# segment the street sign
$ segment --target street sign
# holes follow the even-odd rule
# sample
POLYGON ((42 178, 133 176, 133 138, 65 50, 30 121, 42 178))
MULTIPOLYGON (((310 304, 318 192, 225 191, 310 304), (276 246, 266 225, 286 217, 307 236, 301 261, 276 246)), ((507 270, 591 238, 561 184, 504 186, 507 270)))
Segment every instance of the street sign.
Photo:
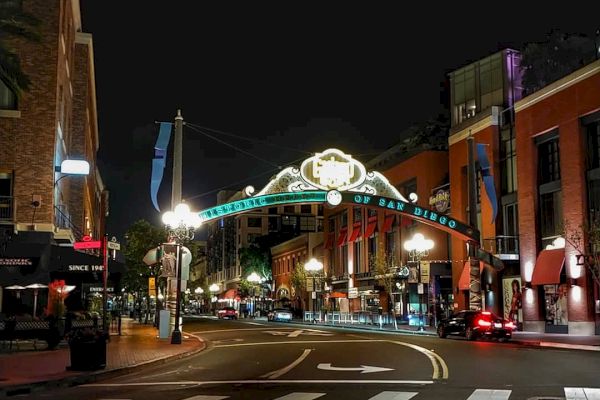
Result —
POLYGON ((424 284, 422 283, 418 283, 418 294, 424 294, 424 284))
POLYGON ((113 236, 110 241, 107 242, 107 245, 108 249, 116 250, 120 251, 120 244, 117 240, 116 237, 113 236))
POLYGON ((357 287, 353 287, 348 289, 348 297, 349 299, 358 298, 358 289, 357 287))
POLYGON ((313 292, 314 290, 314 282, 312 278, 307 278, 306 285, 306 290, 309 292, 313 292))
POLYGON ((430 262, 428 261, 421 261, 420 264, 421 282, 428 283, 430 278, 430 262))

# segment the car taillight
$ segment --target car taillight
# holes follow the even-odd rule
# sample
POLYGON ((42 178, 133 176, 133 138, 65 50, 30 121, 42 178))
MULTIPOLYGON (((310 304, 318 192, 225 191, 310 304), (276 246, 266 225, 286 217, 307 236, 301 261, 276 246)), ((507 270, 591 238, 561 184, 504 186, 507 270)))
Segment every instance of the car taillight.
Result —
POLYGON ((505 326, 505 328, 515 329, 516 328, 515 324, 511 321, 507 322, 506 322, 504 326, 505 326))
POLYGON ((489 327, 493 324, 489 321, 487 321, 483 319, 479 319, 477 322, 478 325, 482 327, 489 327))

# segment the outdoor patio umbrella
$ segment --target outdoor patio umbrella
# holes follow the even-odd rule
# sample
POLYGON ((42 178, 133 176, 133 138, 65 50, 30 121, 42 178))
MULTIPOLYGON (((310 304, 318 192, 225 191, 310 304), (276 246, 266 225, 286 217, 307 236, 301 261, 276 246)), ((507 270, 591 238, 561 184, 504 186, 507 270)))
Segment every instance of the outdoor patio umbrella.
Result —
POLYGON ((38 290, 40 289, 47 288, 47 285, 40 284, 38 283, 27 285, 26 288, 35 290, 34 291, 34 295, 33 312, 33 317, 35 318, 36 316, 37 306, 38 290))
POLYGON ((19 298, 20 298, 20 292, 21 290, 25 290, 26 288, 22 286, 18 285, 14 285, 10 286, 4 288, 6 289, 11 290, 16 290, 16 297, 19 298))

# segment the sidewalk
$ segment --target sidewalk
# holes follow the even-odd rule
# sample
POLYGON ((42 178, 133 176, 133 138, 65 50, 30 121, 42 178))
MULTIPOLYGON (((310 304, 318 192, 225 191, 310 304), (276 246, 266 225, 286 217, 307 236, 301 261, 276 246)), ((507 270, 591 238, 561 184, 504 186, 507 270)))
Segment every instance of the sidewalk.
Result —
POLYGON ((67 371, 66 367, 70 365, 70 355, 68 346, 63 344, 56 350, 49 351, 45 350, 19 351, 0 354, 0 396, 28 393, 42 387, 57 386, 71 386, 130 372, 141 367, 179 358, 197 353, 205 348, 205 343, 197 337, 188 335, 184 331, 182 345, 170 345, 170 339, 157 339, 157 329, 150 325, 140 324, 129 318, 122 318, 122 336, 111 335, 110 341, 107 345, 107 364, 105 369, 89 372, 67 371))
MULTIPOLYGON (((528 346, 541 347, 549 347, 593 351, 600 351, 600 336, 579 336, 564 334, 551 334, 530 332, 514 331, 511 343, 515 343, 528 346)), ((424 331, 418 331, 417 326, 399 325, 397 331, 392 324, 384 324, 380 329, 380 326, 361 323, 344 323, 318 322, 314 324, 307 321, 299 320, 293 320, 292 323, 316 327, 317 326, 328 326, 349 329, 367 330, 391 333, 430 336, 437 336, 436 330, 432 327, 427 326, 424 331)))

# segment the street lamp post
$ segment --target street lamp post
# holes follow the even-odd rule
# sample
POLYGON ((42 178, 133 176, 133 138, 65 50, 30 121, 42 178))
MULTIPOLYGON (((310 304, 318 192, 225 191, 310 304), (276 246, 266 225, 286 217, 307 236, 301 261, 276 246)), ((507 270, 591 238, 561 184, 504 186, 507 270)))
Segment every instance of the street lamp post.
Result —
POLYGON ((419 331, 424 331, 422 303, 424 289, 420 286, 422 285, 421 278, 421 259, 428 256, 429 252, 434 246, 434 241, 427 239, 421 234, 417 233, 409 240, 404 243, 404 247, 408 252, 413 262, 417 261, 418 269, 418 284, 420 289, 419 298, 419 331))
POLYGON ((252 289, 252 311, 255 316, 256 312, 255 307, 256 309, 255 291, 256 285, 260 284, 263 280, 262 279, 256 272, 252 272, 247 278, 248 281, 253 284, 252 289))
POLYGON ((200 314, 201 308, 202 308, 200 304, 201 295, 205 292, 204 291, 201 287, 197 287, 194 291, 195 295, 196 293, 196 298, 198 310, 198 314, 200 314))
POLYGON ((168 230, 169 237, 174 239, 177 246, 176 269, 176 278, 177 282, 176 289, 176 298, 175 325, 171 339, 171 344, 181 344, 182 340, 179 321, 180 317, 181 287, 181 270, 182 248, 184 241, 193 239, 194 235, 194 230, 200 227, 201 221, 199 215, 191 212, 189 206, 184 203, 176 205, 175 210, 164 213, 162 219, 168 230))
MULTIPOLYGON (((304 266, 305 270, 312 276, 313 286, 313 294, 310 294, 314 297, 313 300, 313 322, 317 321, 316 320, 317 299, 316 290, 316 275, 320 273, 323 269, 323 264, 316 259, 312 257, 304 266)), ((319 314, 320 316, 320 311, 319 314)))
POLYGON ((210 291, 212 295, 211 300, 212 308, 214 313, 215 309, 213 298, 216 297, 216 293, 219 292, 220 288, 216 283, 214 283, 210 285, 209 290, 210 291))

